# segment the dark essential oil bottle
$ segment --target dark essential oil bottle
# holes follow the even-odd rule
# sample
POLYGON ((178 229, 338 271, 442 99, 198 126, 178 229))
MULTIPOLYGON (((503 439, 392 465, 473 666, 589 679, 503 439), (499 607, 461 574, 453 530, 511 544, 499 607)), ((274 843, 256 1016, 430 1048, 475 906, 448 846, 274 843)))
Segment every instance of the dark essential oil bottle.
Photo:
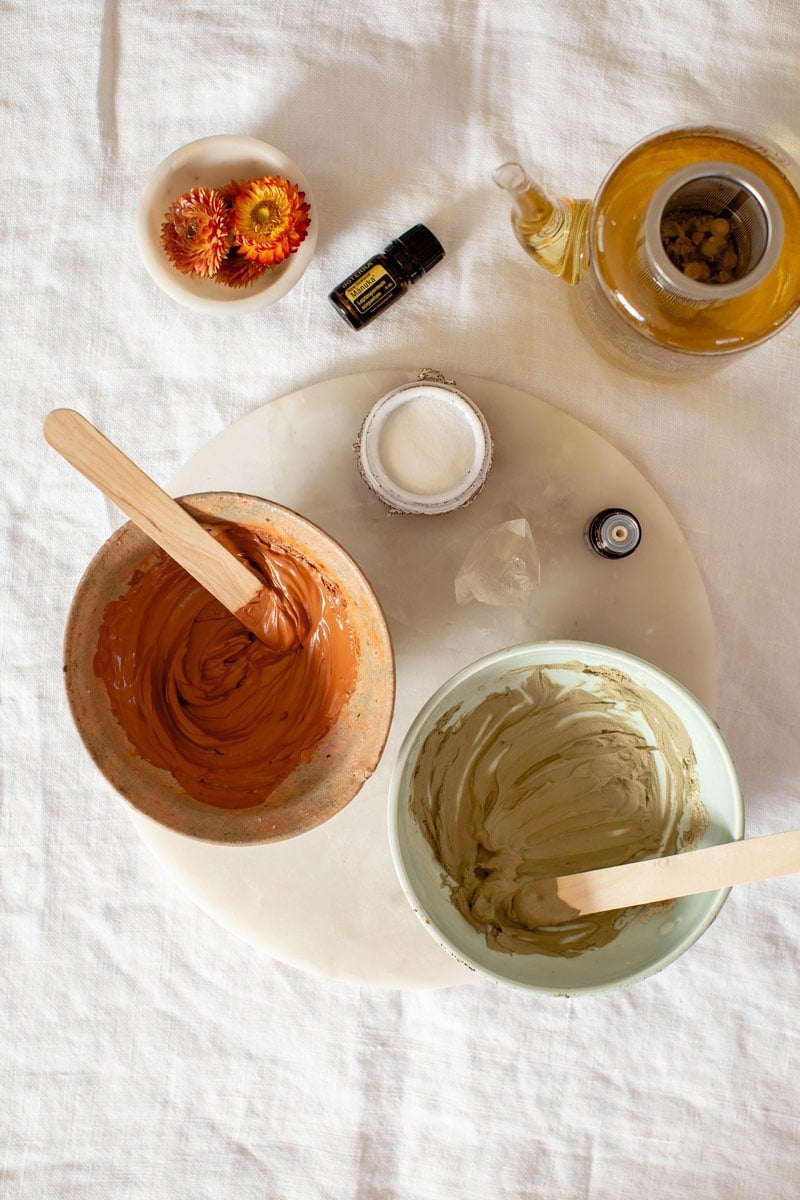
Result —
POLYGON ((426 273, 444 257, 445 252, 439 241, 425 225, 417 224, 386 246, 384 253, 373 256, 329 293, 329 298, 342 317, 355 329, 361 329, 402 295, 410 285, 426 273))

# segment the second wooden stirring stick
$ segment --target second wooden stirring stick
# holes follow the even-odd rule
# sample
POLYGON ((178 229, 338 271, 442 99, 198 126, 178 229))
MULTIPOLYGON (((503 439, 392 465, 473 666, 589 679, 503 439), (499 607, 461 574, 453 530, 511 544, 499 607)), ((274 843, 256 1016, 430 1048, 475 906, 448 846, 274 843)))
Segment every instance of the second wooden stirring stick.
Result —
POLYGON ((792 830, 699 849, 685 853, 624 864, 530 883, 525 900, 525 920, 540 924, 558 924, 582 915, 631 907, 778 877, 800 872, 800 830, 792 830))

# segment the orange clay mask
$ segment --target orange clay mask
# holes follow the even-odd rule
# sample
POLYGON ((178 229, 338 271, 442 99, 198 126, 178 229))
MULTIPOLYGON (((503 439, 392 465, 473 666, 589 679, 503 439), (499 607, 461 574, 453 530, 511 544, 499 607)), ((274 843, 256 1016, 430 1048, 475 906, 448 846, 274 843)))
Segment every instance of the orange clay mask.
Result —
POLYGON ((276 543, 246 526, 218 525, 211 531, 267 584, 264 645, 171 559, 159 551, 152 565, 134 575, 125 593, 106 608, 94 661, 94 673, 104 682, 114 713, 136 752, 149 763, 169 771, 192 798, 215 807, 238 809, 260 805, 328 733, 355 685, 359 651, 342 595, 299 551, 284 543, 276 543))

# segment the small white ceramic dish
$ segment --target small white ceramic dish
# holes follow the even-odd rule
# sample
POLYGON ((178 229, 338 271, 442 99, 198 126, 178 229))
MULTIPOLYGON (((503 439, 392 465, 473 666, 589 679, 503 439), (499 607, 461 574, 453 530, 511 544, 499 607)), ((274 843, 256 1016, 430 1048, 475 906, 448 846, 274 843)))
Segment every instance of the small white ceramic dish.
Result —
POLYGON ((700 800, 709 815, 709 825, 698 845, 709 846, 740 839, 743 834, 743 804, 735 768, 719 730, 702 705, 683 686, 651 664, 619 650, 584 642, 555 641, 524 644, 490 654, 457 673, 432 696, 415 719, 400 749, 390 787, 389 836, 395 867, 407 898, 430 934, 457 959, 486 977, 524 990, 559 995, 599 992, 635 982, 666 967, 689 948, 713 922, 731 889, 678 899, 668 911, 653 910, 646 920, 635 921, 611 942, 570 959, 539 954, 510 954, 488 948, 485 937, 471 926, 451 902, 443 871, 410 810, 409 795, 419 753, 428 734, 444 714, 449 727, 489 694, 504 690, 535 666, 576 662, 618 669, 668 704, 689 733, 696 758, 700 800))
POLYGON ((314 252, 318 231, 317 210, 307 179, 296 163, 277 148, 251 136, 216 135, 195 140, 170 154, 155 170, 146 183, 139 200, 136 223, 137 240, 140 254, 147 271, 162 290, 180 303, 195 311, 227 315, 251 313, 273 304, 292 289, 308 267, 314 252), (299 187, 310 207, 310 223, 307 235, 297 251, 281 264, 269 270, 254 284, 245 288, 229 288, 210 279, 196 278, 180 273, 171 265, 162 248, 161 229, 166 212, 177 197, 195 187, 221 187, 236 179, 244 180, 271 174, 287 179, 299 187))
POLYGON ((362 477, 383 503, 395 512, 423 515, 436 515, 452 511, 470 502, 482 488, 491 466, 493 450, 492 438, 484 416, 473 402, 450 381, 438 372, 424 370, 416 382, 395 388, 376 402, 363 422, 357 443, 358 463, 362 477))

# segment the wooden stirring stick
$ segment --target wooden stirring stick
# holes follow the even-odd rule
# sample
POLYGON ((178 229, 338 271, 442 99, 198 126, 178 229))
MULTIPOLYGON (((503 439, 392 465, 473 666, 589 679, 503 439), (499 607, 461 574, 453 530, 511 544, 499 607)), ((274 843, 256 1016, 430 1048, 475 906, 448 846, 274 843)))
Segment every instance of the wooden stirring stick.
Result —
POLYGON ((626 908, 782 876, 800 871, 800 830, 792 830, 669 856, 538 881, 530 885, 536 896, 530 907, 536 911, 526 914, 543 924, 562 922, 580 915, 626 908))
POLYGON ((258 599, 264 590, 262 582, 75 409, 56 409, 44 421, 44 435, 49 444, 83 475, 107 496, 160 547, 255 634, 264 641, 263 623, 258 622, 258 599), (253 618, 245 611, 249 605, 256 610, 253 618))

